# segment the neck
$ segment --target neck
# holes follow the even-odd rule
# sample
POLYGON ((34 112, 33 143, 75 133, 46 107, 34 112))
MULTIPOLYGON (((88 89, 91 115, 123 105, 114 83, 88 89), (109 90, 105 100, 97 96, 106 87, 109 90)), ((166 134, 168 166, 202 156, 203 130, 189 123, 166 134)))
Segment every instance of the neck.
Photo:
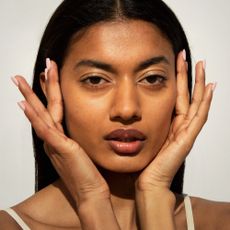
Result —
POLYGON ((99 170, 102 175, 106 181, 109 186, 110 190, 112 196, 122 199, 136 200, 135 199, 135 182, 139 175, 139 172, 131 173, 119 173, 110 171, 103 169, 100 168, 99 170))
POLYGON ((113 172, 103 169, 100 168, 99 170, 102 175, 106 181, 110 189, 111 196, 111 200, 115 214, 119 222, 120 226, 123 226, 123 229, 136 229, 137 220, 136 218, 135 195, 135 182, 139 175, 139 173, 119 173, 113 172))

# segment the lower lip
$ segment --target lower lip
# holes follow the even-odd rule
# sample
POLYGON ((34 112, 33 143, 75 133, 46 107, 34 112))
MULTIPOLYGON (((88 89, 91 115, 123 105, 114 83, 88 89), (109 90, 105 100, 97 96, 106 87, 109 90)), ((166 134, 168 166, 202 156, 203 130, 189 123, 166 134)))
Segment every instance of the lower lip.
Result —
POLYGON ((134 155, 140 152, 143 147, 143 141, 124 142, 110 140, 111 141, 108 141, 110 146, 114 152, 115 152, 120 155, 134 155))

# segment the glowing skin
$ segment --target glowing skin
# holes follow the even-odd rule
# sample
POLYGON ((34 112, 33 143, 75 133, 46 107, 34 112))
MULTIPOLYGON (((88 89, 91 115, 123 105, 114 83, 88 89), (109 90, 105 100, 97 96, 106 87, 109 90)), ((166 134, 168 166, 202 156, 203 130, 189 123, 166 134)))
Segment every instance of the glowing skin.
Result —
POLYGON ((69 133, 69 136, 80 144, 94 162, 104 168, 118 172, 132 172, 141 170, 149 164, 160 149, 167 137, 175 104, 176 96, 175 57, 170 44, 166 38, 162 35, 158 29, 149 23, 137 20, 130 20, 126 21, 100 23, 91 27, 86 31, 79 38, 75 37, 70 46, 61 71, 61 86, 65 108, 65 119, 69 133), (134 155, 119 155, 113 151, 104 137, 116 129, 136 129, 143 133, 146 137, 141 151, 134 155), (157 57, 157 60, 146 65, 140 64, 157 57), (98 62, 102 63, 107 65, 98 65, 98 62))

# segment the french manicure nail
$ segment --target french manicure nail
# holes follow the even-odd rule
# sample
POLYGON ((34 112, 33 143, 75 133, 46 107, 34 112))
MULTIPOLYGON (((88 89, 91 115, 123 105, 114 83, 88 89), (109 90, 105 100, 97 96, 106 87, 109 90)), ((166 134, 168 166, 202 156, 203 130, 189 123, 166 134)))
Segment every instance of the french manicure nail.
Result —
POLYGON ((49 70, 51 67, 51 63, 50 58, 46 58, 46 68, 49 70))
POLYGON ((206 70, 206 60, 203 60, 202 64, 203 62, 203 69, 206 70))
POLYGON ((44 71, 45 77, 46 82, 48 79, 48 69, 46 67, 44 71))
POLYGON ((212 92, 214 92, 216 88, 217 84, 217 82, 216 82, 212 84, 212 92))
POLYGON ((19 102, 17 103, 20 108, 24 111, 25 111, 25 106, 22 100, 21 102, 19 102))
POLYGON ((187 50, 183 49, 182 54, 184 61, 186 61, 186 51, 187 50))
POLYGON ((15 77, 11 77, 12 82, 18 87, 19 86, 19 82, 18 81, 15 77))

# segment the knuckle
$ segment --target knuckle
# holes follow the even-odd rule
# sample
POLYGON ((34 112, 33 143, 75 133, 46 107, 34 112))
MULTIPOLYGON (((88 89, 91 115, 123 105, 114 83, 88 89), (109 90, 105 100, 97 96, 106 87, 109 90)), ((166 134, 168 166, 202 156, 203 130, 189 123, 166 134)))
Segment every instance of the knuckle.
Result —
POLYGON ((30 88, 26 88, 25 90, 25 94, 26 98, 30 98, 35 96, 35 95, 32 89, 30 88))
POLYGON ((45 124, 46 125, 38 125, 36 130, 35 130, 38 136, 45 141, 49 140, 51 135, 53 134, 51 134, 51 130, 52 128, 50 126, 45 124))
POLYGON ((176 144, 178 147, 179 148, 183 147, 183 149, 186 155, 189 151, 190 151, 193 145, 194 141, 193 139, 189 138, 190 134, 190 132, 186 127, 182 133, 180 137, 178 137, 174 140, 176 144))
POLYGON ((192 103, 194 104, 198 104, 202 101, 201 100, 194 97, 192 97, 192 103))
POLYGON ((62 100, 61 100, 57 98, 51 98, 49 102, 51 106, 62 106, 62 100))

